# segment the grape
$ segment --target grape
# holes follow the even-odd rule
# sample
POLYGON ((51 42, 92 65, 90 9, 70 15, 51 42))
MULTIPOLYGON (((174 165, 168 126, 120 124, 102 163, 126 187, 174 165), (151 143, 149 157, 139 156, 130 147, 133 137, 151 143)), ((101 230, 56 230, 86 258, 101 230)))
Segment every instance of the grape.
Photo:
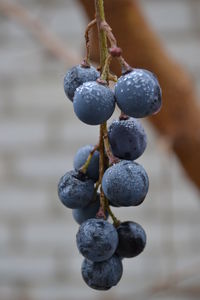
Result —
POLYGON ((126 120, 116 120, 112 122, 109 128, 108 134, 109 140, 113 154, 117 157, 128 160, 134 160, 141 156, 145 149, 147 144, 147 138, 144 130, 140 122, 137 120, 133 118, 129 118, 126 120))
POLYGON ((86 82, 78 88, 75 93, 73 104, 75 113, 80 120, 85 123, 91 125, 98 125, 103 123, 108 120, 113 113, 115 108, 115 102, 114 93, 108 87, 103 85, 96 82, 86 82))
MULTIPOLYGON (((97 194, 96 200, 91 202, 86 207, 75 209, 73 209, 72 213, 75 220, 78 224, 81 224, 88 219, 92 218, 96 218, 95 217, 99 210, 100 206, 100 196, 101 195, 97 194)), ((106 214, 106 218, 108 218, 108 214, 106 211, 105 216, 106 214)))
POLYGON ((117 232, 114 226, 106 221, 102 219, 98 219, 92 218, 82 223, 76 236, 77 246, 81 254, 88 259, 92 261, 102 261, 106 260, 111 257, 114 253, 117 247, 118 243, 118 237, 117 232))
MULTIPOLYGON (((94 148, 94 147, 90 145, 86 145, 78 150, 74 158, 74 169, 78 171, 85 163, 90 153, 94 148)), ((99 176, 99 151, 96 150, 93 155, 87 170, 86 175, 90 178, 94 180, 95 182, 98 180, 99 176)))
POLYGON ((64 78, 64 90, 68 98, 72 101, 73 101, 74 94, 77 88, 85 82, 92 81, 96 81, 100 76, 99 72, 92 66, 88 67, 82 67, 81 65, 77 65, 70 69, 66 74, 64 78))
POLYGON ((115 206, 136 206, 142 203, 148 191, 149 183, 148 177, 144 169, 140 164, 130 161, 123 160, 118 163, 107 169, 103 176, 102 184, 103 192, 110 202, 112 204, 115 206))
POLYGON ((127 222, 123 222, 118 226, 117 230, 119 239, 119 243, 116 252, 119 256, 127 258, 134 257, 138 255, 144 250, 146 243, 146 234, 142 226, 137 223, 130 221, 125 221, 127 222))
POLYGON ((93 262, 87 259, 84 259, 81 270, 82 272, 82 276, 87 285, 92 288, 98 290, 107 290, 116 285, 120 280, 123 272, 123 268, 121 260, 117 255, 113 255, 112 257, 107 260, 100 262, 93 262))
POLYGON ((153 114, 159 111, 161 107, 161 89, 159 85, 158 81, 154 74, 146 70, 140 69, 133 69, 133 71, 125 75, 121 76, 115 86, 115 94, 117 103, 120 109, 126 114, 132 117, 139 118, 145 117, 153 114))
POLYGON ((73 170, 68 172, 63 176, 61 178, 58 185, 58 195, 62 203, 69 208, 81 208, 87 206, 92 200, 94 192, 94 182, 83 174, 73 170))

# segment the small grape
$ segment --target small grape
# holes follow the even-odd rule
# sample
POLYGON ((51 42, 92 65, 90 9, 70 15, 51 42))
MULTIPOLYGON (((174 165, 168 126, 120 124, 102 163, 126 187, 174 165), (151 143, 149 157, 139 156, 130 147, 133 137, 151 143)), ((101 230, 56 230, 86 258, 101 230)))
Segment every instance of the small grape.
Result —
MULTIPOLYGON (((95 218, 97 213, 98 213, 100 206, 100 196, 101 195, 97 194, 96 199, 97 200, 93 201, 86 206, 86 207, 75 209, 73 209, 72 213, 73 217, 78 224, 81 224, 88 219, 93 218, 95 218)), ((105 216, 106 214, 106 218, 108 218, 108 214, 106 211, 105 216)))
POLYGON ((115 86, 115 94, 117 103, 120 109, 126 114, 131 117, 140 118, 148 116, 154 114, 160 110, 161 106, 161 89, 159 85, 158 81, 155 75, 149 71, 141 69, 133 69, 133 71, 125 75, 121 76, 115 86))
POLYGON ((133 118, 129 118, 126 120, 116 120, 112 122, 109 128, 108 132, 108 136, 112 151, 115 156, 120 158, 123 159, 130 160, 134 160, 141 156, 143 153, 146 147, 147 143, 147 138, 144 129, 139 121, 133 118))
MULTIPOLYGON (((90 153, 94 148, 94 147, 90 145, 86 145, 78 150, 74 158, 74 169, 78 171, 85 163, 90 153)), ((96 150, 93 155, 87 170, 86 175, 90 178, 94 180, 95 182, 98 180, 99 176, 99 151, 96 150)))
POLYGON ((82 276, 87 285, 92 288, 98 290, 107 290, 116 285, 120 280, 122 276, 123 270, 123 268, 121 260, 117 255, 113 255, 112 257, 107 260, 100 262, 93 262, 87 259, 84 259, 81 270, 82 274, 82 276))
POLYGON ((62 176, 58 184, 58 195, 62 203, 69 208, 81 208, 87 206, 92 200, 94 192, 94 182, 83 174, 73 170, 68 172, 63 176, 62 176))
POLYGON ((119 243, 116 252, 119 256, 127 258, 134 257, 138 255, 144 250, 146 243, 146 234, 142 226, 137 223, 130 221, 125 221, 127 222, 122 222, 117 228, 118 235, 119 239, 119 243))
POLYGON ((74 94, 77 88, 85 82, 91 81, 95 81, 100 77, 100 73, 92 66, 88 67, 82 67, 81 65, 77 65, 77 66, 72 67, 66 74, 64 78, 64 90, 68 98, 72 101, 73 101, 74 94))
POLYGON ((114 94, 110 88, 99 83, 95 82, 86 82, 78 88, 75 93, 73 104, 75 113, 80 120, 85 123, 91 125, 98 125, 103 123, 107 121, 113 113, 115 108, 115 101, 114 94))
POLYGON ((76 236, 77 246, 81 254, 88 259, 92 261, 103 261, 109 259, 114 253, 117 247, 118 243, 118 235, 116 230, 114 226, 106 221, 102 219, 98 219, 92 218, 82 223, 76 236))
POLYGON ((140 164, 130 161, 123 160, 107 169, 103 176, 102 185, 103 191, 105 195, 108 199, 111 205, 118 206, 136 206, 142 203, 148 191, 149 183, 148 177, 145 170, 140 164))

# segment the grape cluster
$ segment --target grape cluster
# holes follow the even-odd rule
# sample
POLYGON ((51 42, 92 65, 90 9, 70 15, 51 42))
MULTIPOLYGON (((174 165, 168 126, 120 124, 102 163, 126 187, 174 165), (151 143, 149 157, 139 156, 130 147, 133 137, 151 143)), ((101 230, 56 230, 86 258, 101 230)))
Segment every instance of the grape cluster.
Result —
POLYGON ((148 176, 144 168, 134 161, 143 154, 147 145, 147 138, 143 127, 138 119, 152 115, 158 112, 161 107, 161 89, 157 78, 152 72, 142 69, 134 69, 129 66, 122 56, 122 51, 118 46, 115 38, 110 27, 105 20, 103 8, 103 0, 95 0, 96 18, 89 23, 85 33, 86 47, 86 56, 82 63, 70 69, 64 77, 64 92, 73 104, 74 112, 81 121, 89 125, 100 125, 100 133, 98 145, 86 145, 79 149, 74 158, 74 169, 63 175, 58 184, 58 195, 62 203, 72 210, 73 217, 80 226, 76 236, 77 248, 84 258, 81 269, 83 279, 89 287, 99 290, 107 290, 116 285, 121 278, 123 271, 122 259, 138 256, 144 249, 146 244, 146 234, 141 225, 132 221, 119 221, 112 211, 111 207, 127 207, 140 205, 144 200, 147 194, 149 186, 148 176), (98 28, 100 51, 100 66, 97 71, 90 63, 89 31, 95 23, 98 28), (112 58, 118 58, 122 68, 122 76, 118 78, 110 72, 110 63, 112 58), (107 130, 107 121, 112 115, 117 105, 121 112, 119 119, 113 121, 107 130), (114 89, 109 87, 110 80, 116 83, 114 89), (107 39, 110 43, 111 48, 107 48, 107 39), (110 216, 112 223, 107 220, 110 216))
POLYGON ((78 250, 84 257, 82 265, 82 276, 87 285, 98 290, 107 290, 118 283, 123 273, 122 259, 138 256, 144 250, 146 243, 146 235, 142 226, 132 221, 119 222, 109 206, 119 207, 138 206, 143 202, 147 194, 149 186, 148 176, 144 168, 134 161, 144 153, 147 143, 147 138, 143 126, 137 118, 145 117, 155 113, 161 108, 161 90, 157 79, 154 74, 149 71, 141 69, 131 69, 120 77, 117 81, 114 91, 101 79, 98 71, 92 66, 78 65, 69 70, 64 79, 64 90, 69 99, 73 102, 74 112, 81 121, 90 125, 100 125, 106 122, 113 114, 116 103, 122 112, 118 120, 113 121, 104 135, 103 155, 99 143, 97 146, 87 145, 79 149, 74 158, 74 170, 68 171, 60 180, 58 186, 58 195, 62 203, 67 207, 72 209, 72 214, 75 220, 80 226, 76 238, 78 250), (113 224, 107 221, 110 214, 113 224), (102 163, 101 154, 104 160, 102 163))

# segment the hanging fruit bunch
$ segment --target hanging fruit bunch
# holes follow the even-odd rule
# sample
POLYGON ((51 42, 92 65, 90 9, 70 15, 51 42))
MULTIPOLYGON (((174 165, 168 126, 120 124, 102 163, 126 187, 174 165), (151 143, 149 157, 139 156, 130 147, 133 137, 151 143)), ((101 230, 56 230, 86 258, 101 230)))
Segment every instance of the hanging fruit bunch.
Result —
POLYGON ((159 112, 161 105, 161 90, 157 77, 148 70, 131 68, 122 56, 122 51, 118 46, 115 38, 110 27, 105 20, 103 0, 95 0, 96 17, 87 27, 85 35, 87 52, 86 57, 80 65, 75 66, 66 73, 64 80, 64 89, 67 96, 72 102, 75 114, 83 122, 90 125, 100 125, 99 141, 95 146, 87 145, 79 149, 74 158, 74 170, 68 171, 60 180, 58 186, 58 194, 61 201, 64 205, 72 210, 73 217, 80 226, 76 236, 77 246, 84 259, 82 265, 82 275, 85 282, 92 288, 99 290, 107 290, 118 283, 123 273, 122 259, 134 257, 138 255, 143 251, 146 244, 146 234, 141 225, 132 221, 119 221, 112 211, 111 206, 118 207, 138 206, 143 202, 147 194, 149 186, 148 176, 144 168, 134 161, 144 153, 147 143, 146 134, 138 118, 143 118, 159 112), (90 50, 89 31, 93 26, 97 26, 98 30, 100 57, 100 65, 97 71, 90 63, 90 50), (113 58, 117 59, 121 65, 122 75, 118 78, 110 72, 110 63, 113 58), (112 116, 116 105, 120 108, 121 112, 118 120, 114 120, 107 130, 107 120, 112 116), (114 92, 109 86, 110 82, 115 82, 114 92), (107 220, 110 215, 113 225, 107 220), (110 47, 106 46, 109 41, 110 47))

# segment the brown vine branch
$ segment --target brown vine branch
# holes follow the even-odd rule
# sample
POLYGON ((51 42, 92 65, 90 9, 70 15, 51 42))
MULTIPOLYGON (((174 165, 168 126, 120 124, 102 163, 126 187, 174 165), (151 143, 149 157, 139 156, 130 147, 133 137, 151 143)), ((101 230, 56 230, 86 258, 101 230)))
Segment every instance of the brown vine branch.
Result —
MULTIPOLYGON (((155 32, 151 29, 144 16, 139 5, 139 1, 133 0, 105 0, 104 3, 107 13, 107 20, 114 32, 119 43, 123 50, 123 55, 129 63, 137 68, 141 68, 148 69, 153 72, 158 76, 163 92, 163 107, 159 114, 149 118, 149 120, 160 133, 171 141, 172 149, 177 156, 190 179, 200 188, 200 178, 199 174, 200 156, 200 132, 196 129, 200 128, 200 110, 195 92, 194 83, 180 65, 175 62, 166 52, 158 37, 155 32), (123 19, 123 22, 118 21, 123 19), (138 34, 138 28, 140 29, 138 34)), ((79 0, 90 18, 93 17, 94 7, 86 0, 79 0)), ((93 35, 93 47, 91 53, 94 61, 98 60, 98 53, 96 45, 95 35, 93 35)), ((111 68, 116 74, 120 74, 121 71, 118 65, 113 61, 111 68)))

